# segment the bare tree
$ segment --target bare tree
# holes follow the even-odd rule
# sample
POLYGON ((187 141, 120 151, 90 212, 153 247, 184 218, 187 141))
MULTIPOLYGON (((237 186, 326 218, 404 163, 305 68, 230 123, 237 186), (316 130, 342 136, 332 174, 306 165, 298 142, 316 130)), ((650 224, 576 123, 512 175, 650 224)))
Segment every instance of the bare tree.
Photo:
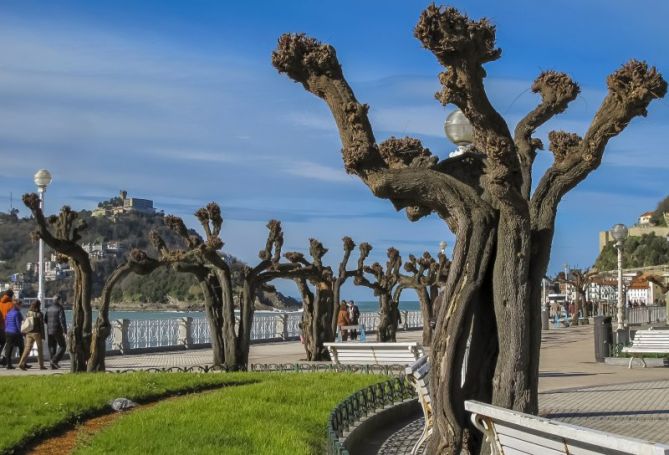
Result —
POLYGON ((89 355, 92 326, 91 298, 92 270, 89 255, 78 243, 81 239, 80 232, 86 229, 87 225, 84 220, 80 220, 77 213, 71 210, 69 206, 62 207, 59 216, 50 216, 47 221, 40 207, 40 202, 37 193, 23 194, 23 202, 31 211, 37 223, 37 229, 34 234, 36 238, 40 238, 50 247, 58 253, 63 260, 67 260, 74 271, 74 299, 72 303, 73 313, 72 321, 68 335, 68 344, 71 362, 71 372, 87 371, 86 365, 89 355), (53 226, 55 232, 51 232, 49 226, 53 226))
POLYGON ((393 300, 393 290, 399 280, 399 271, 401 264, 401 258, 398 250, 392 247, 387 250, 388 259, 385 269, 377 261, 370 266, 363 266, 363 271, 375 278, 372 282, 362 273, 356 274, 354 284, 367 287, 373 290, 374 294, 379 300, 379 314, 380 318, 377 330, 377 340, 381 342, 396 341, 396 334, 400 318, 398 303, 393 300))
POLYGON ((286 253, 285 257, 296 266, 293 270, 289 270, 282 277, 294 279, 302 298, 303 306, 303 318, 301 324, 304 345, 308 360, 312 361, 329 360, 329 354, 323 343, 334 340, 334 332, 331 323, 335 306, 333 302, 333 288, 335 280, 331 268, 323 265, 322 259, 328 250, 317 239, 310 239, 310 250, 311 262, 306 259, 302 253, 294 252, 286 253), (313 284, 314 292, 310 289, 308 283, 313 284))
POLYGON ((343 245, 344 255, 339 265, 337 275, 333 287, 333 302, 332 333, 336 333, 337 325, 337 321, 338 307, 341 302, 341 286, 345 283, 348 278, 358 276, 363 273, 364 262, 372 250, 372 246, 368 243, 364 242, 359 245, 359 257, 358 259, 356 269, 346 270, 351 253, 356 245, 350 237, 343 237, 343 245))
POLYGON ((398 307, 402 293, 406 289, 412 289, 416 291, 420 306, 423 322, 423 344, 429 346, 432 341, 432 325, 436 316, 435 308, 438 295, 438 290, 445 282, 447 276, 449 263, 444 253, 439 253, 438 258, 438 263, 426 250, 420 258, 410 255, 408 260, 404 265, 405 271, 410 273, 410 275, 400 274, 398 284, 394 291, 393 298, 394 305, 398 307))
POLYGON ((90 353, 87 365, 87 371, 91 372, 98 371, 105 371, 106 340, 109 336, 111 332, 111 324, 109 318, 109 310, 112 292, 115 286, 131 274, 144 275, 149 274, 166 263, 164 263, 148 256, 143 250, 133 249, 130 253, 127 260, 118 267, 112 273, 107 279, 103 288, 101 296, 101 301, 96 322, 93 328, 90 349, 90 353))
POLYGON ((570 285, 575 289, 576 297, 574 304, 574 311, 572 315, 572 325, 578 322, 579 313, 582 308, 585 308, 584 315, 588 316, 588 310, 585 306, 586 300, 586 293, 589 285, 598 274, 597 269, 593 268, 584 272, 579 269, 572 269, 566 277, 564 272, 560 272, 557 277, 557 282, 570 285))
POLYGON ((538 371, 541 325, 540 310, 541 282, 548 265, 558 204, 564 195, 600 165, 607 142, 623 130, 635 116, 644 116, 651 100, 665 96, 667 85, 659 73, 642 62, 631 60, 608 77, 608 93, 583 138, 568 132, 551 132, 548 139, 555 159, 531 193, 532 166, 541 142, 532 137, 537 128, 562 111, 579 94, 579 87, 565 74, 552 71, 542 72, 531 87, 541 98, 541 103, 517 124, 514 134, 491 104, 484 89, 485 63, 498 59, 502 51, 495 47, 495 29, 487 20, 473 21, 453 9, 431 5, 423 12, 413 33, 446 70, 438 76, 443 87, 435 96, 443 104, 456 104, 470 121, 475 132, 471 151, 457 158, 440 160, 414 138, 390 139, 377 144, 367 115, 368 107, 358 102, 343 73, 333 47, 301 34, 282 35, 272 56, 273 65, 328 104, 340 133, 345 170, 360 177, 377 197, 389 199, 397 210, 404 209, 413 222, 433 212, 445 221, 457 239, 439 310, 432 348, 432 384, 435 403, 435 427, 428 453, 479 453, 482 435, 473 428, 464 409, 464 400, 475 399, 519 411, 536 413, 538 409, 538 371), (464 360, 468 361, 464 381, 460 378, 464 360), (469 357, 465 359, 467 339, 471 335, 469 357))

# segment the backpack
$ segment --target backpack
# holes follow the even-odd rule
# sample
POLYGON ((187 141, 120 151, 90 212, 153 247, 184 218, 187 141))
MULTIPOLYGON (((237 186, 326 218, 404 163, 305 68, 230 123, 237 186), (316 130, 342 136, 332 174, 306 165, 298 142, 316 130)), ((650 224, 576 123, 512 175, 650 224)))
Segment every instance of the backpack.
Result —
POLYGON ((27 316, 23 321, 21 325, 21 333, 24 334, 29 333, 33 331, 35 325, 33 316, 27 316))

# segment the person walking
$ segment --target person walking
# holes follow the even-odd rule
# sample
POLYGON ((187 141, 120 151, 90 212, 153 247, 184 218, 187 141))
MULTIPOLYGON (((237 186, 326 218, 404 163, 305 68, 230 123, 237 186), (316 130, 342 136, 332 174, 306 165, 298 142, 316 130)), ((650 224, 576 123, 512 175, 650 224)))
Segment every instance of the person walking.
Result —
POLYGON ((5 320, 8 312, 14 306, 13 297, 13 290, 10 289, 4 293, 0 299, 0 365, 5 366, 7 361, 4 355, 4 346, 6 341, 5 332, 5 320))
POLYGON ((61 297, 57 296, 52 304, 48 306, 45 311, 45 320, 47 328, 47 339, 50 356, 50 365, 51 369, 56 369, 60 368, 59 363, 66 351, 66 340, 67 328, 64 308, 62 304, 61 297))
POLYGON ((337 318, 337 325, 339 329, 341 335, 342 341, 348 341, 348 330, 343 329, 344 326, 350 325, 350 320, 348 314, 347 307, 345 301, 342 301, 339 307, 337 318))
POLYGON ((27 367, 26 363, 31 350, 34 344, 37 344, 38 361, 40 369, 45 370, 43 351, 44 331, 44 316, 41 310, 41 301, 35 300, 31 305, 26 317, 26 323, 22 327, 24 333, 26 338, 25 346, 18 367, 24 371, 27 367))
POLYGON ((18 348, 19 354, 23 348, 23 338, 21 334, 21 326, 23 321, 23 317, 21 311, 21 305, 20 301, 14 301, 11 309, 7 313, 5 320, 5 335, 6 339, 5 348, 5 356, 7 363, 6 368, 11 370, 15 368, 12 365, 12 359, 14 348, 18 348))
MULTIPOLYGON (((359 325, 359 321, 360 313, 359 309, 352 299, 348 303, 348 312, 349 318, 351 325, 359 325)), ((351 340, 357 340, 358 336, 358 330, 352 330, 350 336, 351 334, 351 340)))

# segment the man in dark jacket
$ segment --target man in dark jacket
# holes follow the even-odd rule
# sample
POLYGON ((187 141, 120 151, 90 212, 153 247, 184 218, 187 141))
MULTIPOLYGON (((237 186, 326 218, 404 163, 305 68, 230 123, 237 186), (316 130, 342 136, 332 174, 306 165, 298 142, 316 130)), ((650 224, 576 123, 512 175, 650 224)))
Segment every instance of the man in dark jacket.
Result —
POLYGON ((21 311, 21 305, 20 301, 14 301, 14 307, 10 310, 9 310, 5 318, 5 334, 6 338, 5 351, 5 356, 7 360, 7 369, 15 369, 11 364, 12 360, 13 351, 15 347, 19 349, 19 353, 23 351, 23 337, 21 333, 21 326, 23 319, 21 311))
POLYGON ((51 369, 56 369, 60 367, 59 363, 63 356, 66 350, 66 341, 65 336, 67 332, 67 328, 64 309, 62 305, 60 296, 57 296, 52 304, 47 307, 45 314, 45 321, 47 326, 48 342, 48 346, 50 354, 50 363, 51 369))

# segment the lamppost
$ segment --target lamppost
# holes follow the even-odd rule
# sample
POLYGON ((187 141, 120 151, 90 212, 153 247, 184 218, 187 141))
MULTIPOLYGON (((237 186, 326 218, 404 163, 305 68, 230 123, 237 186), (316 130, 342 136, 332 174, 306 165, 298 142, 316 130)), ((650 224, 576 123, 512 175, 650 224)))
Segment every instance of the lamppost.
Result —
POLYGON ((468 151, 469 147, 473 141, 473 134, 474 132, 470 122, 460 109, 457 109, 449 114, 444 123, 444 130, 447 137, 459 147, 457 149, 449 154, 449 158, 456 157, 463 154, 468 151))
POLYGON ((624 224, 617 224, 612 227, 610 232, 615 242, 615 246, 618 252, 617 265, 618 263, 618 291, 617 314, 617 330, 622 331, 624 328, 624 310, 622 268, 622 253, 624 242, 628 235, 628 230, 624 224))
MULTIPOLYGON (((44 211, 44 194, 48 185, 52 182, 52 177, 49 171, 45 169, 39 169, 34 176, 34 181, 38 188, 40 204, 40 209, 44 211)), ((39 259, 38 292, 38 299, 44 303, 44 268, 43 245, 43 241, 40 237, 39 242, 39 259)))
POLYGON ((439 250, 440 254, 445 254, 445 251, 447 246, 447 242, 442 240, 439 244, 439 250))

